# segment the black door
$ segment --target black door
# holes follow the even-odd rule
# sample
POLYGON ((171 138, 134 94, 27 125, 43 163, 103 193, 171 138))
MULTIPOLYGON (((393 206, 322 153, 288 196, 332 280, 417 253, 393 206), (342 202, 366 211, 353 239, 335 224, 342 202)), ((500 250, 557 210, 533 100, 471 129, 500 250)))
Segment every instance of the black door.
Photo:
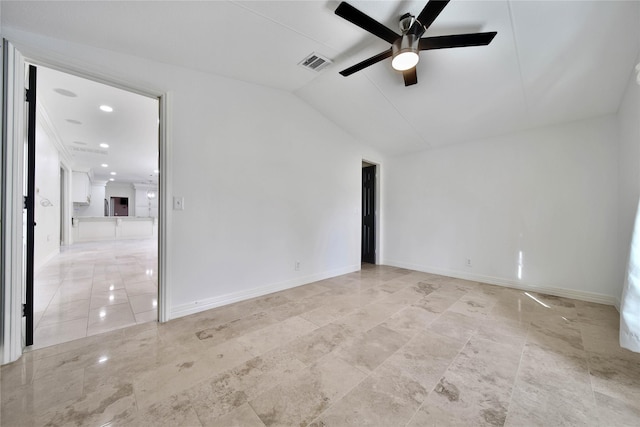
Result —
POLYGON ((27 185, 26 190, 25 204, 26 214, 26 243, 25 276, 25 300, 24 304, 25 330, 25 345, 29 346, 33 344, 34 327, 33 305, 34 301, 34 255, 35 211, 35 171, 36 149, 36 76, 37 70, 35 66, 29 64, 28 75, 28 87, 26 93, 26 98, 28 106, 27 111, 27 141, 26 154, 27 158, 26 181, 27 185))
POLYGON ((376 165, 362 168, 362 233, 361 256, 361 262, 375 263, 375 185, 376 165))

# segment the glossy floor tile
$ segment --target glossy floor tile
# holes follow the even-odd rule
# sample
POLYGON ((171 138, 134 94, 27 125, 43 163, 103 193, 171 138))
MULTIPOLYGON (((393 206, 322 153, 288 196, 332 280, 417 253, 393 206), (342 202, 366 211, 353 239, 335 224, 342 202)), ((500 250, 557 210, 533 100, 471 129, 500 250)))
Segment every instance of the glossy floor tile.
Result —
MULTIPOLYGON (((69 309, 63 313, 43 312, 41 328, 57 328, 71 338, 89 329, 97 334, 25 353, 19 361, 0 368, 0 426, 112 425, 133 426, 423 426, 435 425, 470 426, 640 425, 640 355, 618 347, 618 312, 612 307, 389 267, 364 265, 361 271, 203 312, 163 324, 135 322, 153 308, 144 271, 133 284, 135 253, 119 253, 115 263, 95 263, 93 270, 81 265, 59 266, 73 286, 91 281, 96 291, 89 294, 61 284, 47 295, 69 309), (115 313, 122 324, 100 323, 102 310, 108 316, 115 313), (112 277, 113 298, 108 294, 112 277), (133 325, 111 330, 114 325, 133 325)), ((55 283, 56 272, 50 272, 48 281, 55 283)))
POLYGON ((34 282, 34 349, 41 348, 133 325, 157 320, 157 239, 83 243, 61 248, 61 253, 48 262, 36 272, 34 282))

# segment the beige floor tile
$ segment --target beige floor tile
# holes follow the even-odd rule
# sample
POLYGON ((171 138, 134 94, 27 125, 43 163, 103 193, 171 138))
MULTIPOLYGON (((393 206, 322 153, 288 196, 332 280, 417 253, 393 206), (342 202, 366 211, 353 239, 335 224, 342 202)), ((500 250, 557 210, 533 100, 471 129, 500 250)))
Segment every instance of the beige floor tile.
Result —
POLYGON ((283 345, 316 329, 316 325, 298 316, 285 320, 248 333, 241 336, 238 341, 244 344, 246 348, 256 356, 283 345))
POLYGON ((117 383, 109 382, 98 389, 88 393, 84 393, 82 399, 71 401, 66 404, 53 408, 37 417, 37 423, 41 425, 106 425, 132 417, 137 411, 136 402, 131 384, 126 382, 117 383))
POLYGON ((254 399, 248 402, 265 425, 306 425, 339 399, 367 376, 359 370, 339 359, 330 355, 323 358, 316 364, 300 372, 288 381, 284 382, 254 399))
POLYGON ((213 421, 213 422, 207 425, 214 427, 264 427, 265 425, 258 416, 249 404, 244 404, 229 413, 213 421))
POLYGON ((90 302, 89 300, 78 300, 57 304, 50 304, 46 311, 43 312, 39 325, 40 327, 44 327, 53 324, 74 320, 88 318, 90 302))
POLYGON ((589 370, 594 391, 607 395, 630 404, 638 404, 640 401, 640 353, 634 353, 625 350, 622 352, 615 352, 614 354, 594 353, 589 353, 588 360, 589 370))
POLYGON ((495 299, 482 294, 467 294, 454 303, 449 309, 449 311, 462 314, 474 318, 480 319, 480 321, 484 321, 488 316, 495 304, 495 299))
POLYGON ((430 427, 453 426, 461 426, 466 425, 469 423, 462 418, 457 416, 455 412, 450 412, 426 401, 414 415, 413 417, 407 425, 407 427, 430 427))
POLYGON ((199 353, 186 353, 170 362, 138 375, 133 380, 133 386, 138 404, 142 407, 146 407, 157 401, 163 400, 172 395, 177 394, 189 388, 194 384, 206 380, 220 372, 215 365, 216 357, 208 352, 203 351, 199 353))
POLYGON ((333 324, 329 324, 312 331, 301 337, 295 339, 283 347, 285 351, 293 355, 299 360, 307 365, 311 365, 324 356, 332 352, 337 348, 348 340, 354 338, 354 333, 339 325, 333 324))
POLYGON ((215 327, 204 329, 196 332, 196 336, 203 341, 207 340, 210 345, 217 345, 225 341, 242 336, 248 333, 262 329, 270 325, 278 323, 279 322, 265 312, 261 312, 228 322, 215 327))
POLYGON ((409 337, 413 337, 417 333, 426 329, 433 321, 439 317, 439 314, 426 310, 423 308, 414 306, 410 306, 401 310, 393 315, 381 325, 390 329, 403 334, 409 337))
POLYGON ((439 408, 445 413, 454 414, 457 419, 462 420, 462 425, 494 425, 499 426, 504 424, 507 414, 511 393, 511 389, 505 390, 490 386, 481 386, 473 387, 475 378, 471 380, 452 372, 447 372, 429 395, 426 402, 431 406, 439 408))
POLYGON ((391 267, 364 265, 360 271, 162 323, 136 323, 157 318, 157 310, 147 309, 157 288, 157 262, 143 242, 132 242, 127 254, 114 243, 83 244, 84 252, 64 251, 39 272, 41 320, 36 329, 36 344, 49 347, 28 350, 18 362, 0 368, 0 425, 90 425, 165 426, 364 425, 384 426, 473 425, 639 425, 640 356, 618 347, 618 314, 611 307, 391 267), (71 319, 86 308, 88 317, 58 322, 53 320, 71 319), (137 282, 124 284, 123 276, 137 282), (64 306, 64 313, 49 311, 64 306))
POLYGON ((354 338, 346 340, 335 352, 336 356, 342 359, 365 372, 369 372, 374 370, 387 359, 405 344, 409 341, 408 337, 383 326, 377 326, 362 334, 358 334, 354 338))
POLYGON ((135 319, 129 303, 124 303, 122 304, 114 305, 102 307, 90 310, 89 315, 89 319, 87 327, 87 335, 93 335, 118 329, 136 324, 135 319))
POLYGON ((315 421, 309 425, 314 426, 383 426, 405 425, 412 417, 427 396, 428 391, 417 382, 408 376, 398 375, 394 372, 388 374, 383 367, 365 379, 342 399, 328 409, 315 421))
POLYGON ((85 318, 77 319, 59 323, 51 323, 53 324, 39 326, 34 333, 34 342, 33 349, 37 349, 50 346, 62 342, 70 341, 82 338, 87 335, 87 329, 88 317, 85 318))
POLYGON ((152 280, 148 280, 144 281, 131 284, 126 284, 125 287, 127 293, 130 297, 132 296, 144 294, 150 294, 156 292, 158 287, 157 282, 152 280))
POLYGON ((156 292, 148 294, 143 294, 135 295, 128 297, 129 302, 134 313, 135 314, 144 312, 152 310, 157 310, 158 304, 158 297, 156 292))
POLYGON ((431 391, 437 384, 442 376, 465 345, 467 340, 449 338, 430 331, 425 331, 417 334, 405 345, 384 362, 383 366, 390 372, 399 371, 412 378, 422 385, 427 391, 431 391))
POLYGON ((479 327, 481 322, 476 319, 463 314, 450 311, 447 311, 443 313, 428 326, 428 329, 441 335, 447 336, 456 339, 468 339, 475 334, 479 327))
POLYGON ((625 402, 595 391, 595 397, 598 410, 600 425, 604 426, 608 425, 623 426, 637 426, 640 420, 640 405, 637 404, 637 401, 633 402, 625 402))
MULTIPOLYGON (((157 276, 155 272, 157 263, 156 241, 152 240, 84 243, 63 248, 60 254, 50 261, 38 271, 36 276, 34 304, 37 315, 35 319, 35 349, 54 345, 85 336, 129 325, 133 322, 157 321, 157 317, 138 304, 139 314, 132 320, 115 319, 104 323, 100 327, 96 322, 89 327, 91 317, 89 310, 95 310, 103 307, 130 304, 129 295, 157 294, 157 276), (120 272, 121 268, 126 268, 129 274, 143 274, 153 279, 132 285, 130 289, 126 289, 120 272), (67 330, 51 326, 57 323, 72 321, 67 330), (76 320, 84 319, 84 328, 80 327, 76 320), (117 262, 126 260, 126 264, 117 262), (153 272, 148 276, 148 270, 153 272)), ((134 305, 140 301, 134 301, 134 305)))
POLYGON ((103 291, 96 292, 94 286, 94 291, 91 295, 91 303, 90 308, 94 309, 106 306, 115 305, 125 303, 129 301, 128 295, 124 289, 115 289, 112 291, 103 291))
POLYGON ((194 427, 202 425, 196 413, 188 399, 183 396, 171 396, 163 400, 154 403, 148 407, 140 409, 135 415, 125 420, 118 420, 117 425, 122 425, 134 427, 164 427, 185 426, 194 427))
POLYGON ((285 383, 298 374, 305 366, 295 358, 279 351, 274 351, 264 355, 253 358, 234 368, 203 382, 184 392, 194 407, 202 423, 208 425, 242 405, 264 393, 281 383, 285 383))
POLYGON ((465 292, 450 293, 446 291, 436 290, 425 297, 415 301, 411 305, 424 309, 433 313, 439 314, 444 312, 456 302, 465 292))
POLYGON ((382 323, 388 319, 393 315, 406 307, 406 305, 395 303, 376 302, 376 303, 369 304, 351 314, 336 321, 335 323, 350 329, 362 332, 364 332, 382 323))
POLYGON ((134 316, 137 324, 152 322, 156 322, 158 319, 158 313, 157 309, 152 309, 154 310, 151 310, 139 313, 134 313, 134 316))

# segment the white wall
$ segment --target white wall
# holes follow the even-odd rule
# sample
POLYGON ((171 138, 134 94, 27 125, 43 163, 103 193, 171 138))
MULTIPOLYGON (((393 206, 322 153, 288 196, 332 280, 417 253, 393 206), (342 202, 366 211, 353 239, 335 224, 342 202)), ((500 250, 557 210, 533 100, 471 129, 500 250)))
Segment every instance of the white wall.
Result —
POLYGON ((388 160, 384 198, 386 213, 386 263, 494 283, 525 287, 539 287, 559 293, 612 303, 617 292, 620 276, 617 237, 617 168, 618 160, 616 116, 603 117, 468 143, 388 160), (522 254, 522 277, 518 277, 520 250, 522 254), (468 257, 472 266, 465 265, 468 257))
MULTIPOLYGON (((619 203, 619 227, 620 257, 618 267, 620 271, 624 272, 628 260, 631 236, 636 212, 640 196, 640 86, 636 82, 636 73, 632 73, 630 77, 625 95, 618 112, 618 121, 620 141, 619 160, 619 203)), ((618 282, 616 297, 621 298, 624 275, 618 282)), ((640 54, 637 61, 640 62, 640 54)))
POLYGON ((41 123, 37 119, 36 126, 36 166, 35 185, 36 189, 35 212, 35 219, 36 225, 34 239, 35 243, 34 250, 34 267, 35 271, 59 252, 60 242, 60 161, 57 149, 50 139, 48 134, 43 129, 41 123))
POLYGON ((169 253, 170 316, 179 316, 261 293, 298 285, 360 268, 360 188, 362 158, 383 164, 381 155, 360 145, 350 136, 291 94, 267 88, 116 53, 11 30, 5 27, 6 34, 26 56, 75 68, 116 81, 162 93, 170 92, 170 140, 172 153, 166 173, 169 178, 169 197, 184 196, 185 210, 167 212, 169 253), (294 271, 295 260, 300 262, 300 271, 294 271))
POLYGON ((140 217, 158 217, 158 190, 157 186, 144 184, 139 184, 134 184, 135 192, 135 198, 136 202, 135 207, 135 216, 140 217), (147 195, 149 190, 156 193, 156 197, 150 200, 147 195))

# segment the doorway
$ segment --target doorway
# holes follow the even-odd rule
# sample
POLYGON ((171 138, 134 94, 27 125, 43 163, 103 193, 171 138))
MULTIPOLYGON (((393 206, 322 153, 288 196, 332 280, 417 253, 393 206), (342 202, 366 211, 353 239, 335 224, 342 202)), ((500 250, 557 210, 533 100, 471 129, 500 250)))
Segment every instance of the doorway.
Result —
POLYGON ((33 330, 33 348, 39 348, 158 319, 159 302, 158 209, 152 219, 147 211, 137 210, 135 185, 140 183, 159 192, 159 100, 38 65, 37 120, 37 141, 35 173, 35 202, 36 228, 33 292, 33 327, 25 330, 33 330), (111 198, 116 222, 104 209, 112 185, 128 196, 111 198), (60 215, 54 223, 44 220, 53 213, 60 215), (127 217, 143 217, 130 222, 127 217))
POLYGON ((375 264, 376 262, 376 175, 376 165, 363 161, 362 164, 362 200, 361 245, 361 262, 375 264))
POLYGON ((110 205, 111 207, 111 211, 110 216, 129 216, 129 199, 126 197, 111 197, 110 205))

